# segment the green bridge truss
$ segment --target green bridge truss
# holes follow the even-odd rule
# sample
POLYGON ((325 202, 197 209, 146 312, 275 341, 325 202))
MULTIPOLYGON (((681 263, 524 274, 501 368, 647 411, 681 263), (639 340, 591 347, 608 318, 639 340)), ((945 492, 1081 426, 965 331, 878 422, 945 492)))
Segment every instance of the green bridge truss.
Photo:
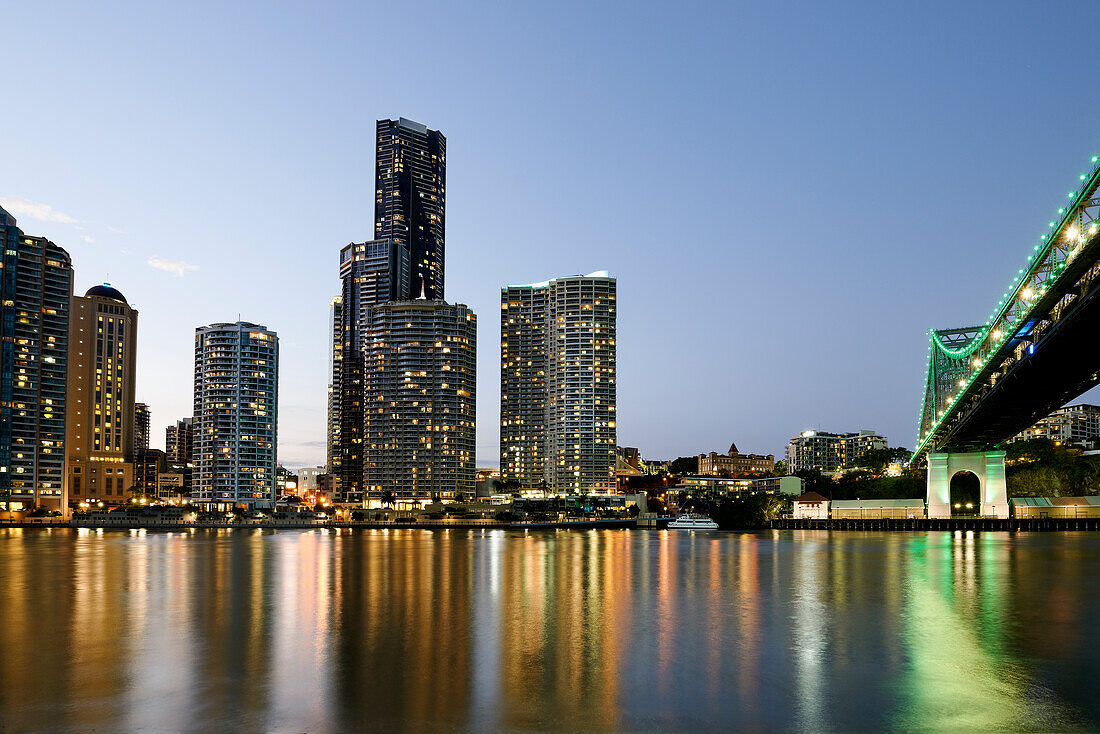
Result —
POLYGON ((1077 188, 1067 193, 1065 202, 1010 283, 984 324, 971 327, 930 331, 926 380, 913 459, 940 447, 963 426, 999 380, 1034 349, 1033 345, 1069 311, 1077 298, 1083 297, 1100 273, 1097 255, 1100 248, 1100 199, 1096 199, 1100 178, 1100 156, 1093 156, 1090 172, 1080 174, 1077 188))

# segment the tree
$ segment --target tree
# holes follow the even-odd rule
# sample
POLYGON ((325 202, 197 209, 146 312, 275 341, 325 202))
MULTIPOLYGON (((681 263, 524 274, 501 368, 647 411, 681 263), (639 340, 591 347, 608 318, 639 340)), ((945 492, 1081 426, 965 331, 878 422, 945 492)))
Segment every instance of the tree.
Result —
POLYGON ((698 473, 698 456, 691 457, 680 457, 671 462, 669 466, 669 473, 676 475, 690 475, 698 473))
POLYGON ((384 490, 381 494, 381 502, 382 506, 387 506, 393 507, 396 501, 396 497, 395 493, 391 490, 384 490))

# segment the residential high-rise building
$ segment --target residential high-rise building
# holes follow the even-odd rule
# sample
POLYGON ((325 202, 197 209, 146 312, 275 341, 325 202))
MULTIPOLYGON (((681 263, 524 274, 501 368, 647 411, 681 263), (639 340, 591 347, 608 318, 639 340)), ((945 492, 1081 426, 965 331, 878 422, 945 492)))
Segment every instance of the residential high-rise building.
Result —
POLYGON ((857 432, 837 433, 809 430, 791 439, 786 448, 787 470, 789 474, 805 470, 815 470, 828 473, 858 468, 862 458, 868 451, 888 448, 886 438, 871 430, 861 430, 857 432))
POLYGON ((73 272, 69 253, 45 238, 26 236, 17 226, 16 219, 0 207, 0 236, 4 246, 0 276, 0 447, 0 508, 18 511, 36 506, 66 512, 64 461, 66 438, 66 393, 70 306, 73 272))
POLYGON ((375 215, 375 240, 387 240, 408 245, 411 267, 407 289, 394 300, 444 299, 444 271, 446 138, 438 131, 434 131, 419 123, 402 118, 395 120, 377 120, 375 215))
POLYGON ((1100 406, 1081 403, 1061 407, 1038 421, 1033 425, 1010 439, 1008 443, 1041 438, 1048 439, 1059 445, 1093 448, 1095 444, 1100 438, 1100 406))
POLYGON ((276 499, 276 465, 279 351, 277 334, 263 326, 243 321, 234 323, 218 323, 196 329, 194 397, 194 463, 193 498, 198 503, 225 508, 236 506, 270 506, 276 499))
POLYGON ((329 374, 330 378, 327 391, 327 446, 326 469, 327 473, 335 473, 339 471, 341 446, 340 441, 340 374, 342 358, 342 296, 336 296, 330 303, 329 374))
POLYGON ((135 484, 133 459, 135 454, 135 394, 138 312, 130 306, 121 292, 106 283, 89 289, 83 297, 73 296, 69 331, 68 420, 66 455, 69 506, 77 507, 82 503, 102 503, 106 507, 121 505, 133 495, 135 484))
POLYGON ((166 427, 166 457, 168 462, 183 464, 191 464, 193 460, 193 440, 194 436, 193 419, 189 417, 177 421, 175 425, 166 427))
POLYGON ((614 491, 616 455, 616 282, 605 270, 584 276, 572 276, 534 284, 504 287, 501 298, 501 478, 529 485, 545 484, 551 490, 581 493, 614 491))
POLYGON ((143 403, 134 403, 134 447, 133 451, 135 456, 139 450, 148 449, 150 441, 150 412, 147 404, 143 403))
POLYGON ((409 252, 407 246, 386 239, 346 245, 340 252, 340 269, 342 292, 340 298, 339 353, 338 358, 340 373, 335 380, 339 384, 340 400, 338 409, 340 441, 337 498, 340 502, 357 502, 363 500, 363 425, 364 383, 362 375, 363 365, 363 348, 370 326, 368 312, 371 307, 400 299, 409 286, 409 252))
POLYGON ((465 305, 421 300, 387 303, 367 308, 365 322, 369 336, 363 347, 364 419, 364 481, 368 500, 381 501, 384 492, 391 492, 398 502, 423 503, 434 499, 451 500, 461 493, 471 497, 474 490, 476 404, 476 315, 465 305))

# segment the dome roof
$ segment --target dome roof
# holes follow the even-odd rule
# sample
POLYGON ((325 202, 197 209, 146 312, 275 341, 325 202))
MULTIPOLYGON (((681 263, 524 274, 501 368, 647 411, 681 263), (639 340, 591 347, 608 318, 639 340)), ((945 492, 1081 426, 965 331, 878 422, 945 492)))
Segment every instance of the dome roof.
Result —
POLYGON ((121 292, 114 288, 107 282, 102 285, 94 286, 87 291, 85 296, 97 296, 118 301, 128 305, 126 299, 121 292))

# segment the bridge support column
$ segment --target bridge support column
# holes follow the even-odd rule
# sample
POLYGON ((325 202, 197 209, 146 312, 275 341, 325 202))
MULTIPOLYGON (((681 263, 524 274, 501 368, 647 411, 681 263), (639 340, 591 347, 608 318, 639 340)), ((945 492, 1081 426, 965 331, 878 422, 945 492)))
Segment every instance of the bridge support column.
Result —
POLYGON ((950 487, 951 480, 959 471, 970 471, 978 477, 980 485, 981 516, 1007 518, 1009 514, 1005 473, 1005 451, 992 450, 984 452, 959 453, 933 452, 928 455, 927 505, 929 518, 945 518, 951 516, 950 487))

